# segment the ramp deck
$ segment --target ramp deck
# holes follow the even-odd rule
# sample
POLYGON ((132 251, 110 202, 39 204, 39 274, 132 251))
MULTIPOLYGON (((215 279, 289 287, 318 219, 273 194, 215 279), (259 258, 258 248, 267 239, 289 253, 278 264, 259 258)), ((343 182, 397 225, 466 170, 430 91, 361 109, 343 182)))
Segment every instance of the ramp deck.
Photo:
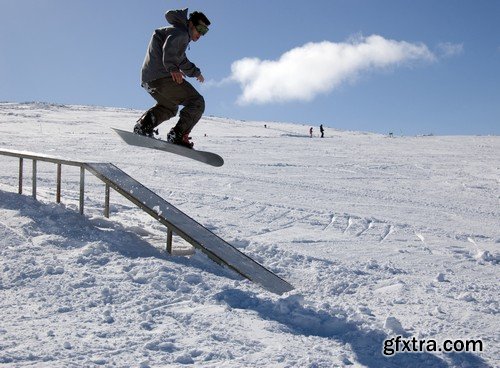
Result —
POLYGON ((293 286, 258 263, 222 239, 190 217, 112 164, 108 163, 84 163, 87 169, 107 184, 167 227, 195 247, 200 250, 217 263, 227 266, 248 279, 259 284, 267 290, 280 295, 286 292, 293 290, 293 286))

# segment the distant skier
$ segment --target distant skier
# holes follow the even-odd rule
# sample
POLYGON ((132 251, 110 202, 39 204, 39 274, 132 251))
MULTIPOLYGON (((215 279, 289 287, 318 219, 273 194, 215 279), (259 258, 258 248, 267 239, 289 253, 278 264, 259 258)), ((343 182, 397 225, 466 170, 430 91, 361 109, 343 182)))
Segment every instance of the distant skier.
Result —
POLYGON ((188 8, 181 10, 168 10, 165 15, 166 19, 172 26, 156 29, 150 41, 142 68, 142 87, 157 101, 156 105, 145 112, 134 127, 134 133, 152 137, 155 127, 176 115, 180 104, 185 107, 181 109, 179 120, 166 136, 168 142, 192 148, 193 144, 190 140, 189 133, 202 116, 205 108, 205 101, 199 92, 188 82, 183 78, 193 77, 203 84, 204 78, 199 68, 187 58, 185 53, 190 41, 196 42, 209 31, 210 21, 203 13, 196 11, 188 15, 188 8))
POLYGON ((322 124, 321 123, 320 128, 321 138, 324 138, 324 129, 322 124))
POLYGON ((313 127, 310 127, 309 134, 310 134, 310 138, 314 137, 313 136, 313 127))

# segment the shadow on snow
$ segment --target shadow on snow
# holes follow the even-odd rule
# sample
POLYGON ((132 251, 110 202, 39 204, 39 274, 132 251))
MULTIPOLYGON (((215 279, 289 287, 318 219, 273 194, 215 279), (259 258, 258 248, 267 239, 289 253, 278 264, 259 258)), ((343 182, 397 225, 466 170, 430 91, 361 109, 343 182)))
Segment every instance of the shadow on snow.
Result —
POLYGON ((447 354, 448 362, 441 358, 428 352, 416 353, 401 353, 386 357, 383 353, 384 340, 393 337, 380 330, 373 330, 363 329, 360 323, 349 321, 344 317, 345 313, 340 310, 333 311, 315 310, 302 306, 302 297, 294 295, 276 300, 262 299, 250 293, 234 289, 230 289, 219 293, 214 298, 219 302, 223 302, 235 309, 246 309, 256 311, 264 319, 279 322, 293 334, 333 339, 341 343, 348 344, 356 356, 358 363, 370 368, 429 367, 443 368, 448 367, 490 367, 484 360, 477 356, 469 353, 463 353, 447 354))

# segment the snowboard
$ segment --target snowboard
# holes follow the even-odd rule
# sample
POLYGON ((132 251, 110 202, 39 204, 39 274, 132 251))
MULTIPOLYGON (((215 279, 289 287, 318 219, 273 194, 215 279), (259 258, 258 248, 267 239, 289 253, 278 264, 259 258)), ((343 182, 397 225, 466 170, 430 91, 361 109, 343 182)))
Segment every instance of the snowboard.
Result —
POLYGON ((212 166, 219 167, 223 165, 224 161, 222 157, 214 153, 192 149, 179 145, 170 143, 160 139, 152 138, 119 129, 115 128, 112 128, 127 144, 142 147, 155 149, 171 153, 195 160, 212 166))

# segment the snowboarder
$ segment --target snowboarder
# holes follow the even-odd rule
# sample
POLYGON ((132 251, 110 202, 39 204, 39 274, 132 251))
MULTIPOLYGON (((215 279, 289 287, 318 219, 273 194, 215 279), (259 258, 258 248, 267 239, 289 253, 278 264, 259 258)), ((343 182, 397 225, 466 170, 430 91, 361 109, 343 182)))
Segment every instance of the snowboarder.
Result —
POLYGON ((320 128, 321 138, 324 138, 324 129, 322 124, 321 123, 320 128))
POLYGON ((150 41, 142 68, 141 86, 157 101, 156 105, 145 112, 134 127, 134 133, 152 137, 156 127, 163 122, 175 116, 180 105, 184 106, 180 112, 179 120, 166 136, 168 142, 192 148, 193 144, 190 140, 189 133, 202 116, 205 108, 205 101, 201 94, 188 82, 183 78, 188 77, 195 77, 200 83, 204 83, 204 77, 198 67, 188 59, 185 52, 190 41, 196 42, 209 31, 210 21, 203 13, 196 11, 188 15, 188 8, 180 10, 168 10, 165 15, 166 19, 172 26, 156 29, 150 41))
POLYGON ((313 127, 310 127, 309 134, 310 134, 310 138, 314 137, 313 136, 313 127))

